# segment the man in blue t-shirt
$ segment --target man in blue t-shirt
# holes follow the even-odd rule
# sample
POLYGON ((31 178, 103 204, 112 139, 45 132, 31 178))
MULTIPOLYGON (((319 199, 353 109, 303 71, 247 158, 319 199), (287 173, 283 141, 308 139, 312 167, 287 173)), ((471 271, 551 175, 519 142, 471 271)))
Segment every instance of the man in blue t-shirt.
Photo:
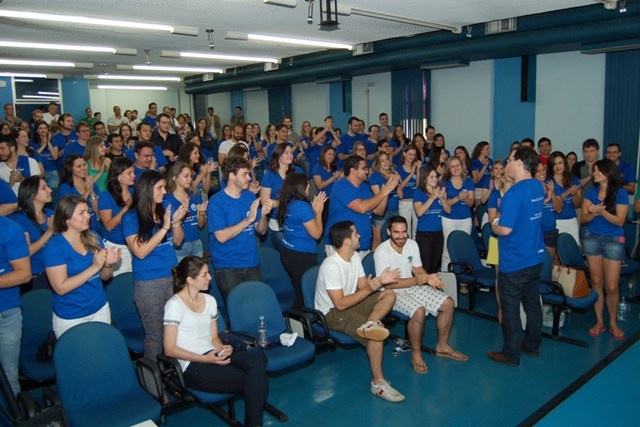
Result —
POLYGON ((633 166, 621 160, 622 151, 620 145, 616 143, 612 143, 607 145, 605 154, 606 158, 614 162, 617 166, 623 180, 623 188, 631 196, 635 195, 637 182, 637 177, 633 166))
POLYGON ((329 231, 332 225, 341 221, 352 221, 360 235, 360 254, 363 258, 372 249, 372 233, 371 216, 372 212, 378 215, 384 214, 387 204, 389 194, 397 187, 399 176, 395 173, 380 190, 375 196, 367 183, 369 171, 366 159, 355 155, 347 158, 344 165, 344 179, 340 179, 335 183, 331 192, 328 219, 324 234, 328 257, 336 251, 330 246, 329 231))
POLYGON ((272 201, 267 199, 260 210, 260 199, 248 190, 251 181, 250 168, 250 163, 243 158, 235 157, 229 157, 223 162, 221 168, 222 175, 227 183, 225 188, 211 197, 208 204, 207 211, 212 264, 215 270, 215 279, 225 300, 232 288, 241 282, 249 280, 261 280, 259 261, 255 232, 263 234, 267 231, 268 217, 272 207, 272 201))
POLYGON ((541 182, 533 178, 539 159, 534 150, 523 146, 510 154, 505 173, 516 182, 504 195, 501 202, 501 215, 492 221, 492 230, 499 238, 499 272, 498 281, 502 315, 502 326, 504 342, 503 350, 499 352, 489 351, 488 355, 492 360, 512 366, 518 366, 522 352, 534 357, 538 356, 541 339, 542 317, 539 288, 544 253, 543 238, 541 224, 545 193, 541 182), (519 308, 521 302, 527 317, 525 335, 523 341, 519 308))

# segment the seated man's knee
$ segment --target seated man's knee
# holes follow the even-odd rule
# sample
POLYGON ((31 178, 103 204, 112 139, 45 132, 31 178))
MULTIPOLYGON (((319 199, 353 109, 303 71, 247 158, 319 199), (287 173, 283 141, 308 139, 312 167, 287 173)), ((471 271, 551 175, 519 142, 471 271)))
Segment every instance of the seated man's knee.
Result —
POLYGON ((392 290, 384 290, 386 291, 382 291, 380 295, 379 300, 384 299, 389 300, 395 302, 396 300, 396 293, 392 290))
POLYGON ((412 318, 413 319, 419 322, 423 322, 425 317, 426 317, 426 310, 424 306, 419 306, 414 312, 412 318))
POLYGON ((440 313, 441 312, 452 312, 454 309, 454 303, 452 298, 448 297, 444 301, 439 308, 440 313))

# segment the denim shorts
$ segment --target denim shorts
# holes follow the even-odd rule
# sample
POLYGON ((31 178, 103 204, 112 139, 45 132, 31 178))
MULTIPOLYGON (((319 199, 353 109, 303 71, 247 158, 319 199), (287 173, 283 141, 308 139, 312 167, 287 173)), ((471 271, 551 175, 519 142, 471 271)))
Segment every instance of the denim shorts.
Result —
POLYGON ((602 256, 607 259, 619 261, 624 261, 625 257, 625 236, 611 236, 596 234, 592 232, 586 231, 582 241, 583 247, 583 251, 586 256, 602 256))

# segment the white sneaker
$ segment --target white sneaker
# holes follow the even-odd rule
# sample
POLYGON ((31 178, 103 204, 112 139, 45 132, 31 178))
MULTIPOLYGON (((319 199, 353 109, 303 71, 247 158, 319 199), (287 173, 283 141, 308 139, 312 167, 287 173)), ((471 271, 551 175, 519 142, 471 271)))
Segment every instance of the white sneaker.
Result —
POLYGON ((370 390, 370 392, 388 401, 393 402, 399 402, 405 400, 405 396, 403 395, 391 386, 390 383, 385 380, 378 380, 378 385, 374 384, 372 380, 370 390))
POLYGON ((357 328, 357 334, 362 338, 368 339, 374 341, 383 341, 389 336, 389 332, 380 322, 368 321, 357 328))

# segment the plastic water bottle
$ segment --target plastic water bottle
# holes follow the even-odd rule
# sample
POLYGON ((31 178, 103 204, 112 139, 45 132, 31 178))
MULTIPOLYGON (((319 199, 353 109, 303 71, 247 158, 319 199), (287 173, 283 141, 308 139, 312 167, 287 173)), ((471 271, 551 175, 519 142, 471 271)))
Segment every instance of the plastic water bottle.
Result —
POLYGON ((625 300, 624 296, 623 296, 620 301, 618 308, 617 315, 616 319, 619 321, 624 321, 626 320, 627 310, 627 304, 625 300))
POLYGON ((264 316, 262 314, 260 317, 259 315, 258 334, 258 344, 263 348, 267 346, 267 328, 264 316))

